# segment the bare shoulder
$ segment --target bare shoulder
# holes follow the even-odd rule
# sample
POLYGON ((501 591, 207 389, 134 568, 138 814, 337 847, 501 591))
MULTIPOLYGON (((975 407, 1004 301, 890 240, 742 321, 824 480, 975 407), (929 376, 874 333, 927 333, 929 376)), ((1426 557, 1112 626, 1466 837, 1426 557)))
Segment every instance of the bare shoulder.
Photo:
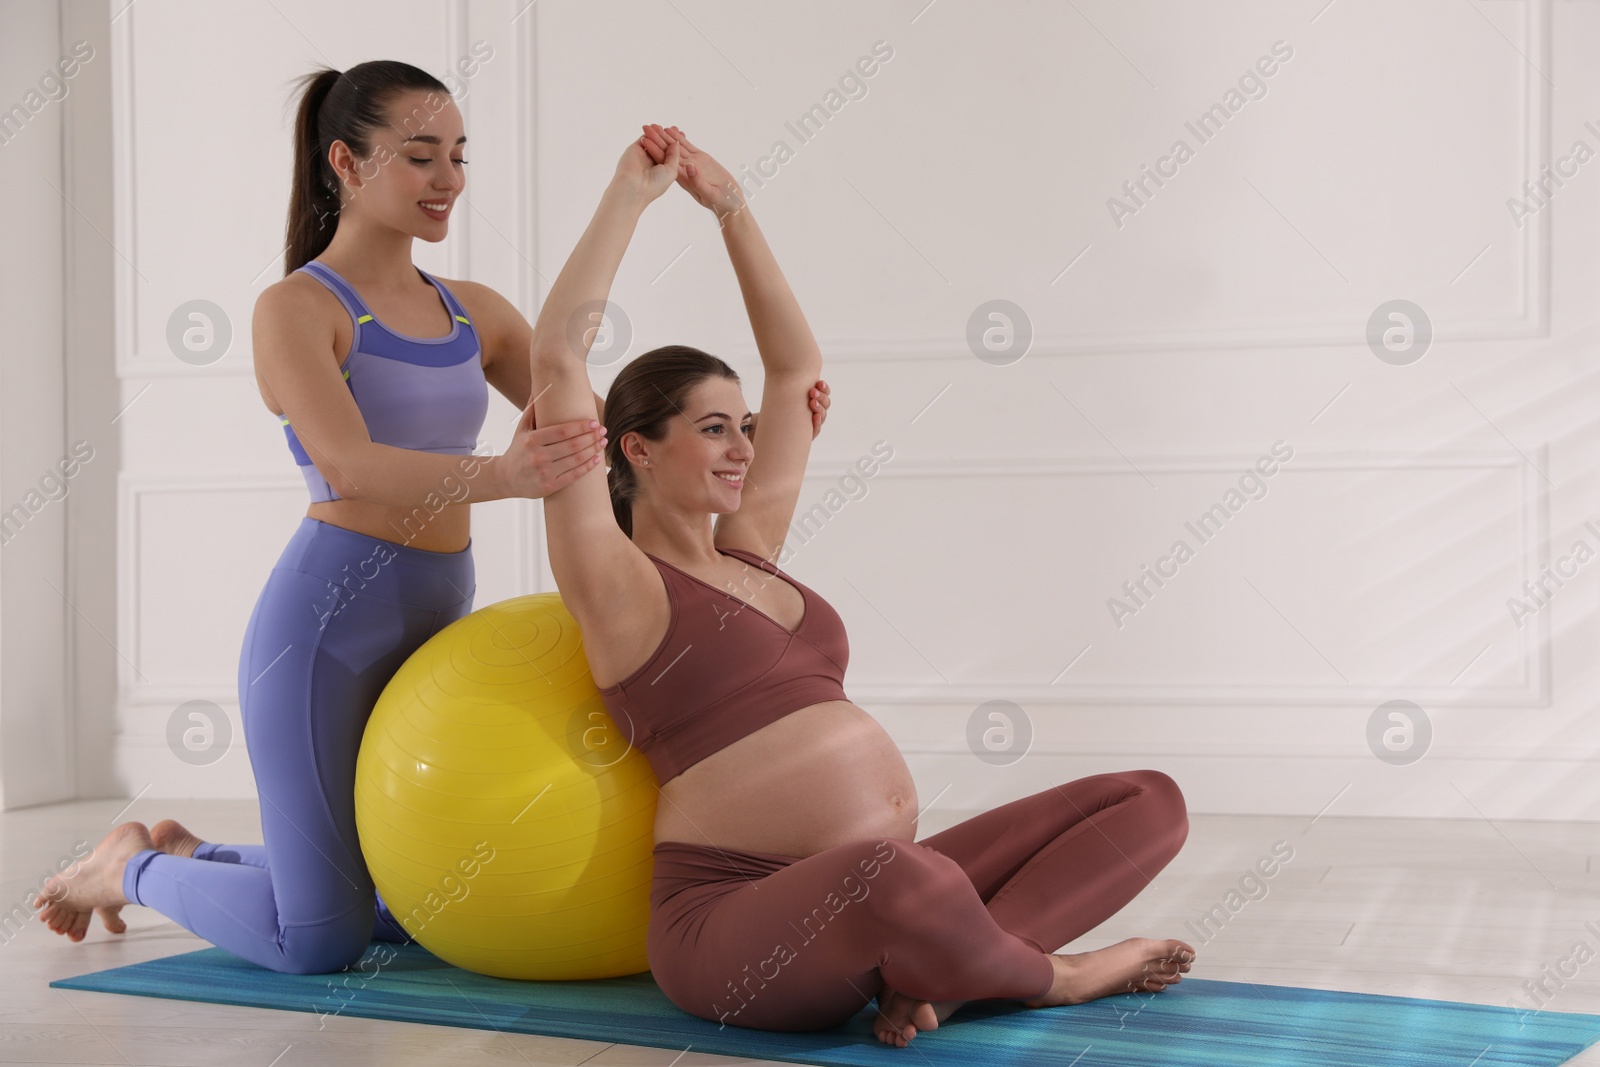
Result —
POLYGON ((448 288, 471 314, 476 312, 480 315, 490 315, 501 306, 510 306, 508 302, 494 289, 484 284, 464 279, 453 279, 434 274, 437 280, 448 288))
POLYGON ((316 279, 302 272, 294 272, 261 290, 256 299, 252 316, 252 358, 258 390, 269 411, 281 416, 284 410, 269 383, 306 364, 308 355, 325 354, 330 365, 338 367, 340 343, 348 344, 347 316, 336 298, 316 279))
POLYGON ((307 273, 296 270, 268 286, 257 296, 256 311, 271 314, 309 309, 320 304, 319 293, 332 298, 325 285, 307 273))
POLYGON ((500 326, 515 318, 521 318, 521 314, 511 302, 492 287, 478 282, 462 279, 451 279, 435 275, 438 281, 445 285, 467 311, 476 324, 480 322, 487 326, 500 326))
POLYGON ((451 279, 435 275, 438 281, 447 287, 462 305, 482 340, 486 364, 503 352, 525 350, 531 338, 532 327, 516 306, 494 288, 474 281, 451 279))
POLYGON ((314 276, 306 272, 296 271, 267 286, 258 294, 254 308, 255 328, 292 330, 297 336, 303 337, 308 333, 333 339, 342 325, 348 323, 349 316, 339 298, 314 276))

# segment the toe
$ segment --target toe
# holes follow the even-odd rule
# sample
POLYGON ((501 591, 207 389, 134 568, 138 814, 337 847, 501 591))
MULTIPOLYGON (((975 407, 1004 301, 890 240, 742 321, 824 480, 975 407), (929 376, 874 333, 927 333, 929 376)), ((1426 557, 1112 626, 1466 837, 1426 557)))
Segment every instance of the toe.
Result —
POLYGON ((96 909, 97 913, 108 931, 114 934, 121 934, 126 932, 126 922, 120 917, 121 906, 107 906, 96 909))

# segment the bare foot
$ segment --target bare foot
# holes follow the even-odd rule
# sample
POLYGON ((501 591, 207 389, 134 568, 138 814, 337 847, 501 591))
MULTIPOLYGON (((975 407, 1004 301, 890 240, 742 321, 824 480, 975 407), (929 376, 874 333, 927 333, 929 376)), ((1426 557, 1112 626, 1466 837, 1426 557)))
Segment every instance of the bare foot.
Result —
POLYGON ((124 934, 127 928, 125 921, 121 918, 122 905, 109 905, 95 908, 95 913, 101 920, 108 932, 115 934, 124 934))
POLYGON ((74 943, 83 940, 92 915, 98 912, 110 932, 123 933, 126 928, 119 915, 121 907, 131 902, 121 892, 122 878, 128 859, 137 852, 154 847, 148 829, 140 822, 126 822, 114 828, 89 856, 66 871, 48 878, 31 904, 39 910, 39 918, 58 934, 66 934, 74 943))
POLYGON ((155 848, 163 853, 192 859, 195 849, 204 841, 175 820, 167 819, 155 824, 150 831, 151 839, 155 848))
POLYGON ((904 1048, 921 1030, 932 1030, 967 1002, 963 1000, 935 1002, 916 999, 893 989, 885 982, 878 996, 878 1012, 873 1024, 874 1033, 881 1042, 904 1048))
MULTIPOLYGON (((192 859, 195 849, 204 841, 175 820, 167 819, 156 824, 150 831, 151 840, 155 849, 168 854, 192 859)), ((123 905, 108 905, 95 908, 95 912, 101 919, 103 924, 110 933, 121 934, 126 932, 126 924, 120 915, 123 905)), ((59 905, 46 905, 59 911, 59 905)))
POLYGON ((1179 940, 1158 940, 1146 938, 1130 938, 1111 946, 1080 954, 1054 954, 1049 957, 1056 973, 1051 987, 1042 997, 1022 1001, 1025 1007, 1036 1008, 1076 1004, 1106 996, 1139 991, 1158 992, 1182 980, 1182 972, 1187 972, 1196 956, 1193 947, 1179 940))

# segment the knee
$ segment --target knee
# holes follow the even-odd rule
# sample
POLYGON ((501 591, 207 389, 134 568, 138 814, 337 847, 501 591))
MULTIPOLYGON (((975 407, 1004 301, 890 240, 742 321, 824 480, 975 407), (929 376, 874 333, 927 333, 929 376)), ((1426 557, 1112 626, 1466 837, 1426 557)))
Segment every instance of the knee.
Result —
POLYGON ((372 940, 373 925, 368 912, 364 930, 359 922, 350 922, 348 915, 344 921, 292 927, 286 931, 280 942, 281 965, 275 968, 284 973, 300 975, 325 974, 343 970, 361 959, 372 940))
POLYGON ((1149 806, 1154 820, 1168 832, 1171 850, 1174 855, 1187 839, 1189 825, 1186 801, 1176 781, 1166 773, 1151 768, 1124 773, 1118 776, 1137 782, 1141 791, 1141 802, 1149 806))

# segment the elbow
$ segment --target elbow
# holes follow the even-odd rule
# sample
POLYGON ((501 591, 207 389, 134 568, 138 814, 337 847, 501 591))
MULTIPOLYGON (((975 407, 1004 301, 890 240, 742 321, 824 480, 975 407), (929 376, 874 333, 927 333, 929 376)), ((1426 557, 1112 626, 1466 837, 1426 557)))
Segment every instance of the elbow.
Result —
POLYGON ((331 456, 325 457, 326 468, 320 465, 318 467, 334 492, 341 500, 363 500, 365 497, 358 483, 366 481, 356 474, 360 458, 351 452, 335 458, 331 456))
POLYGON ((823 358, 819 347, 814 344, 798 344, 763 350, 758 343, 758 349, 765 373, 781 375, 786 378, 798 379, 805 378, 812 383, 821 377, 823 369, 823 358))
POLYGON ((804 381, 808 387, 813 385, 822 378, 823 364, 822 358, 818 355, 814 357, 796 360, 781 368, 781 373, 785 380, 804 381))
POLYGON ((346 477, 337 475, 333 477, 326 477, 329 485, 337 499, 351 501, 361 500, 361 495, 357 487, 346 477))

